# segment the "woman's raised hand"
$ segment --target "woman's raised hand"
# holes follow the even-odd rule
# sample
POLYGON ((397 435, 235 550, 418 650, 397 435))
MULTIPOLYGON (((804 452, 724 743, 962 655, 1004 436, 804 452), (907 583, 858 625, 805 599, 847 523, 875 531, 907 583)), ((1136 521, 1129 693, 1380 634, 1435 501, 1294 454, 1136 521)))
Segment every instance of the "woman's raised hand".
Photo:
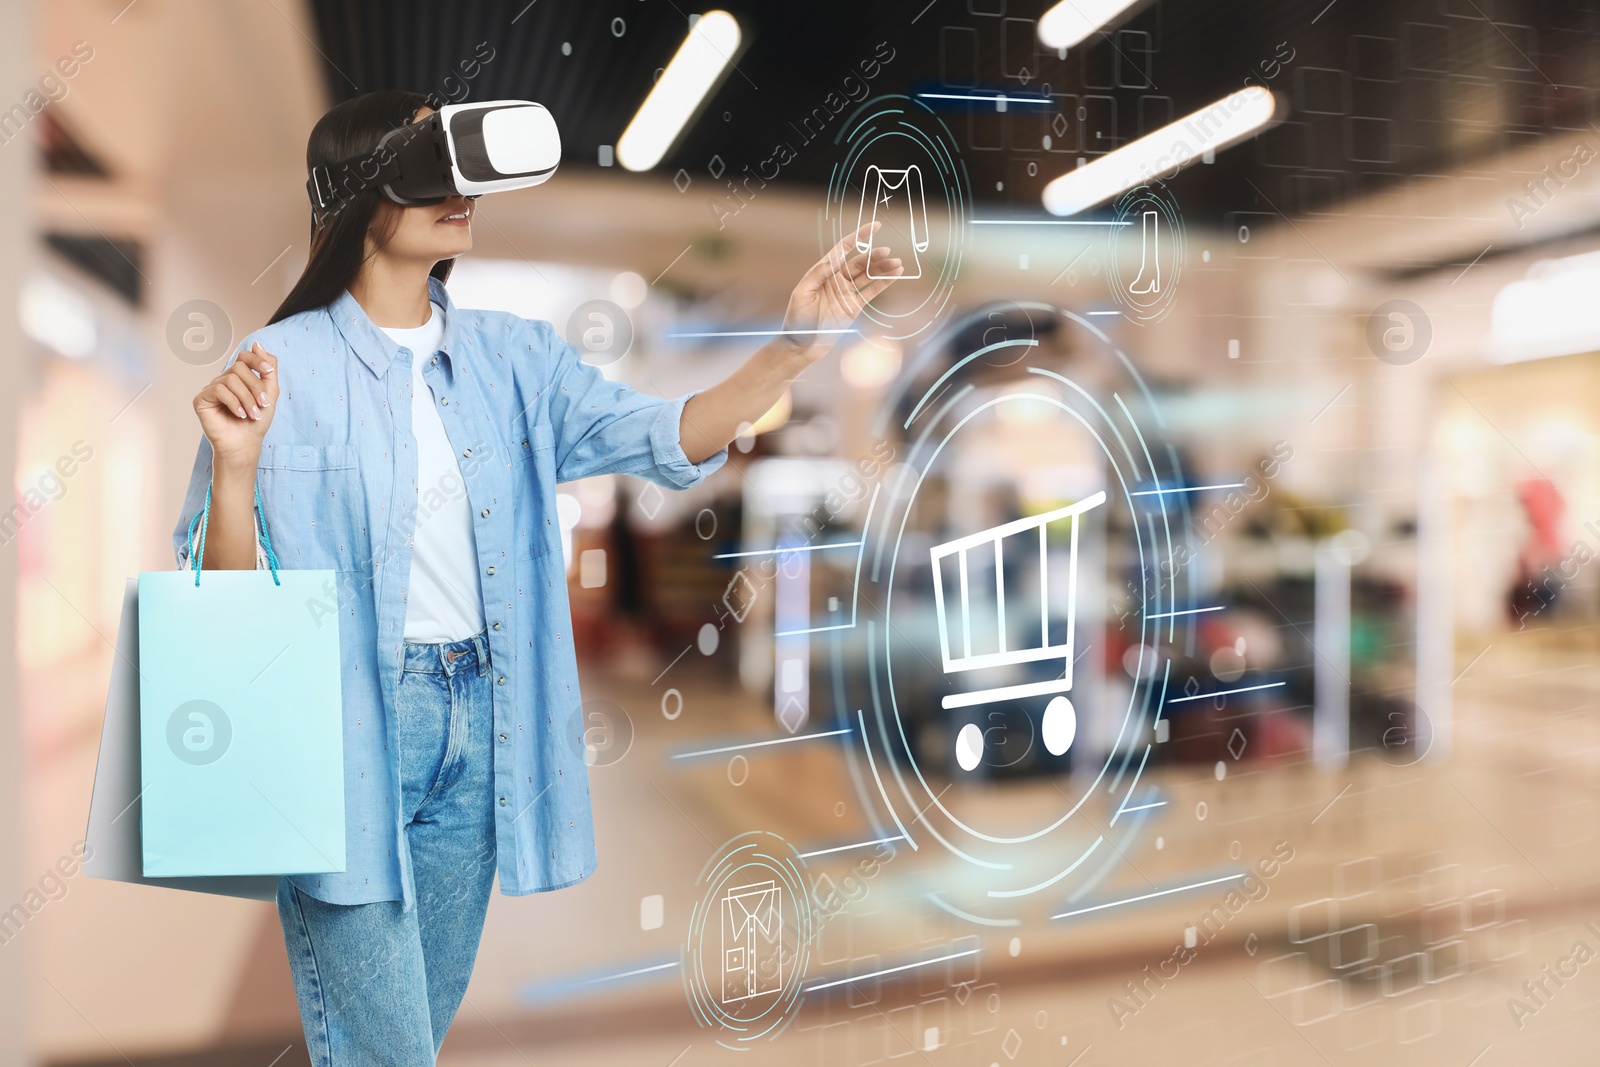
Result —
POLYGON ((870 243, 882 223, 874 221, 847 235, 807 271, 791 295, 784 320, 784 333, 778 340, 792 345, 813 362, 838 340, 837 331, 847 328, 867 304, 897 280, 904 270, 901 259, 890 257, 889 247, 871 247, 870 243), (866 252, 859 251, 863 245, 869 246, 866 252))
POLYGON ((263 438, 272 419, 279 393, 276 371, 277 358, 266 352, 257 343, 240 353, 234 361, 195 396, 193 406, 218 463, 254 469, 259 459, 263 438))

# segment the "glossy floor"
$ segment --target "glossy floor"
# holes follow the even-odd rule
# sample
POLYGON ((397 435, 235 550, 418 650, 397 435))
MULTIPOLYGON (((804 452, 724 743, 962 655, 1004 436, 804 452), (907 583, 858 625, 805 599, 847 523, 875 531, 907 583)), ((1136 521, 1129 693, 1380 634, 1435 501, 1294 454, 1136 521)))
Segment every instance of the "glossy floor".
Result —
MULTIPOLYGON (((782 734, 711 662, 685 660, 657 680, 662 664, 612 662, 586 670, 592 707, 633 732, 592 770, 602 866, 586 884, 550 895, 494 899, 475 978, 440 1061, 450 1065, 751 1063, 717 1044, 731 1035, 698 1027, 686 1004, 679 947, 701 894, 696 880, 719 845, 751 827, 779 833, 857 899, 814 943, 807 984, 840 983, 812 994, 783 1034, 754 1046, 754 1063, 1138 1064, 1176 1057, 1193 1064, 1588 1064, 1600 1032, 1600 907, 1600 796, 1600 634, 1542 632, 1462 644, 1450 758, 1403 767, 1368 758, 1334 772, 1302 766, 1265 770, 1245 757, 1224 767, 1151 772, 1145 786, 1161 805, 1112 825, 1124 800, 1100 790, 1082 810, 1088 836, 1103 833, 1116 855, 1088 889, 1040 893, 997 919, 1017 926, 974 925, 928 903, 982 899, 983 873, 925 839, 863 876, 859 844, 880 834, 837 738, 686 759, 684 753, 782 734), (1273 854, 1294 856, 1230 902, 1230 882, 1187 889, 1273 854), (884 978, 843 981, 894 967, 884 978)), ((273 914, 262 905, 75 880, 20 933, 33 959, 36 1045, 48 1061, 103 1061, 250 1042, 298 1063, 292 1000, 273 914)), ((43 871, 80 835, 95 747, 93 730, 35 741, 34 865, 43 871)), ((965 790, 961 814, 989 825, 1028 826, 1087 781, 965 790)))

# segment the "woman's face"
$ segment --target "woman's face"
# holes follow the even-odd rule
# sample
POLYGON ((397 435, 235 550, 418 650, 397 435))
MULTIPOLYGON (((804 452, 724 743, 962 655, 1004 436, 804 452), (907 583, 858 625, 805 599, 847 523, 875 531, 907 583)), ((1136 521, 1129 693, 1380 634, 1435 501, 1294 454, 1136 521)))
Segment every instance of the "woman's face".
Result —
MULTIPOLYGON (((425 261, 429 263, 462 255, 472 249, 471 217, 475 208, 475 202, 455 194, 440 204, 404 207, 385 200, 380 206, 380 212, 392 213, 397 219, 391 236, 381 250, 383 254, 397 258, 425 261)), ((432 112, 432 108, 424 107, 415 112, 414 121, 423 119, 432 112)), ((374 223, 382 221, 381 217, 375 217, 374 223)))

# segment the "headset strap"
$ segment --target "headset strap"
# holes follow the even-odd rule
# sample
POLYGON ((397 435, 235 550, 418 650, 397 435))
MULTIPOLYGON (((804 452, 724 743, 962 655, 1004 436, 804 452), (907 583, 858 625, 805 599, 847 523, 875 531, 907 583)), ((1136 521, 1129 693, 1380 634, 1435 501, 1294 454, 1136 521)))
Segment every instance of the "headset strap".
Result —
POLYGON ((319 220, 336 212, 341 204, 369 188, 382 187, 399 177, 400 169, 398 158, 393 151, 380 144, 376 150, 330 165, 317 165, 312 168, 306 186, 312 206, 314 219, 319 220))
MULTIPOLYGON (((421 123, 409 123, 391 131, 382 138, 374 149, 332 164, 316 165, 311 168, 306 187, 312 206, 314 228, 327 216, 337 211, 342 202, 369 188, 386 186, 400 176, 399 153, 390 144, 391 140, 402 137, 413 137, 422 134, 421 123)), ((436 114, 447 102, 435 93, 428 93, 425 102, 436 114)))

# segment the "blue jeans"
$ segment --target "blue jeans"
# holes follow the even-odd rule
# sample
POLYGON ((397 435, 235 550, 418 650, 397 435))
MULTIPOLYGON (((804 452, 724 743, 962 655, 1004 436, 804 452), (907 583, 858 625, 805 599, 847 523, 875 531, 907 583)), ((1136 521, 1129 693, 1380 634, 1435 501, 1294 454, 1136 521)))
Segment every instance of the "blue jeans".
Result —
POLYGON ((317 1067, 360 1067, 380 1063, 405 1067, 431 1065, 463 997, 475 960, 496 867, 492 766, 492 682, 484 633, 457 641, 434 644, 406 642, 396 707, 405 835, 415 881, 417 908, 406 914, 399 900, 343 906, 314 899, 280 878, 277 902, 311 1062, 317 1067))

